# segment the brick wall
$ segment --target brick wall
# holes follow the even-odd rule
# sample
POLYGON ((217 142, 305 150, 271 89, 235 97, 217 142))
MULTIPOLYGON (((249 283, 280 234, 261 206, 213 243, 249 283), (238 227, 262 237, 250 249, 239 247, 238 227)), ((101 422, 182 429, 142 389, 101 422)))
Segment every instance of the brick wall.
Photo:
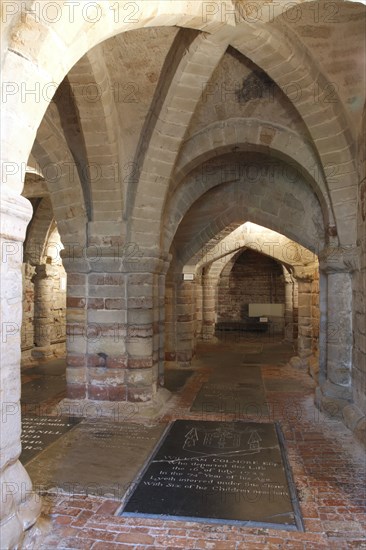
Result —
MULTIPOLYGON (((251 303, 285 303, 285 291, 283 273, 281 266, 275 261, 268 257, 253 251, 246 250, 239 257, 235 257, 231 262, 224 270, 221 276, 218 288, 218 321, 238 321, 244 319, 248 314, 248 305, 251 303)), ((270 319, 275 323, 283 327, 283 318, 274 317, 270 319)))

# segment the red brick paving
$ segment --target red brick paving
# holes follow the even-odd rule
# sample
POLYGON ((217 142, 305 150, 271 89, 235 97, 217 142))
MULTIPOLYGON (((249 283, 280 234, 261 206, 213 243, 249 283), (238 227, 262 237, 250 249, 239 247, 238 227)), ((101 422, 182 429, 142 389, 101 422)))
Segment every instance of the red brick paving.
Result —
MULTIPOLYGON (((313 404, 313 381, 306 373, 294 370, 287 366, 278 368, 269 365, 262 367, 262 378, 268 377, 297 380, 303 389, 303 393, 267 393, 268 401, 272 404, 270 417, 261 420, 279 420, 285 436, 288 456, 297 489, 306 532, 290 532, 283 530, 244 527, 182 521, 171 521, 155 519, 114 517, 114 513, 119 506, 119 502, 96 497, 46 496, 44 504, 45 516, 51 519, 52 529, 36 550, 62 549, 123 550, 161 549, 210 550, 261 550, 266 549, 307 550, 328 549, 333 550, 366 549, 365 458, 364 450, 353 438, 351 433, 338 421, 324 416, 316 410, 313 404)), ((208 373, 203 369, 190 379, 181 393, 174 396, 170 403, 168 412, 160 419, 165 421, 177 418, 202 418, 201 414, 189 412, 189 408, 196 393, 208 373)), ((210 419, 233 419, 234 415, 210 415, 210 419)))

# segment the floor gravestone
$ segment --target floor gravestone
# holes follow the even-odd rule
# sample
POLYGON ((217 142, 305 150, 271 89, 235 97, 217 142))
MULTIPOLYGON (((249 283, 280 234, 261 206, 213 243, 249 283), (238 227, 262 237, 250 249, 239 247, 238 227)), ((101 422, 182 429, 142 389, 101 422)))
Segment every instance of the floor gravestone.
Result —
POLYGON ((221 370, 213 371, 208 381, 202 385, 192 405, 190 411, 195 412, 221 414, 235 414, 238 419, 245 419, 254 414, 256 420, 264 420, 269 418, 269 413, 260 368, 255 366, 251 367, 246 366, 237 368, 228 367, 225 371, 221 370), (236 381, 231 383, 227 383, 227 379, 236 381))
POLYGON ((177 420, 171 424, 157 449, 141 474, 135 489, 124 504, 120 513, 123 516, 137 516, 228 523, 237 523, 248 526, 258 525, 293 530, 303 530, 302 521, 290 470, 286 459, 282 435, 278 425, 271 423, 199 421, 177 420))
POLYGON ((22 452, 20 456, 20 460, 24 465, 63 435, 76 426, 81 420, 74 417, 46 416, 26 415, 22 415, 22 433, 21 438, 22 448, 22 452))
POLYGON ((130 422, 118 423, 99 419, 94 421, 84 420, 72 430, 42 452, 31 461, 27 463, 26 468, 37 490, 44 492, 64 491, 68 493, 86 496, 91 495, 102 497, 113 498, 120 501, 127 491, 131 490, 134 480, 155 447, 166 427, 166 424, 146 425, 130 422))

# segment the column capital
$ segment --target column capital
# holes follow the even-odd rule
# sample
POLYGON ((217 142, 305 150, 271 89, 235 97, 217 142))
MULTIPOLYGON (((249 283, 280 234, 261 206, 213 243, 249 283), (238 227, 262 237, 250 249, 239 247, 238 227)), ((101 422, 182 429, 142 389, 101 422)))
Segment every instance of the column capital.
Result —
POLYGON ((3 188, 1 192, 0 219, 0 233, 2 238, 6 240, 23 242, 25 238, 26 228, 32 216, 33 210, 30 201, 23 196, 9 193, 7 189, 3 188))
POLYGON ((36 269, 37 268, 33 265, 29 263, 23 263, 23 270, 24 276, 28 279, 33 279, 31 278, 35 275, 36 269))
POLYGON ((133 243, 129 243, 122 245, 107 246, 95 245, 85 246, 78 244, 68 243, 61 252, 62 261, 67 272, 84 273, 102 272, 115 273, 149 273, 166 274, 170 265, 171 255, 166 256, 162 256, 151 251, 145 251, 133 243))
POLYGON ((294 265, 293 268, 293 275, 298 282, 312 282, 314 278, 314 273, 316 269, 316 265, 294 265))
POLYGON ((202 281, 206 284, 215 284, 215 283, 217 280, 219 278, 211 273, 206 273, 208 274, 203 274, 202 279, 202 281))
POLYGON ((33 281, 36 280, 43 279, 56 276, 58 273, 58 269, 57 267, 50 264, 40 264, 36 266, 35 267, 35 273, 33 276, 33 281))
POLYGON ((293 277, 290 273, 286 272, 284 274, 283 272, 283 277, 286 284, 292 284, 293 282, 293 277))
POLYGON ((354 271, 359 269, 360 261, 360 247, 351 245, 346 245, 341 247, 329 246, 323 249, 319 254, 319 267, 322 272, 329 273, 351 273, 354 271))

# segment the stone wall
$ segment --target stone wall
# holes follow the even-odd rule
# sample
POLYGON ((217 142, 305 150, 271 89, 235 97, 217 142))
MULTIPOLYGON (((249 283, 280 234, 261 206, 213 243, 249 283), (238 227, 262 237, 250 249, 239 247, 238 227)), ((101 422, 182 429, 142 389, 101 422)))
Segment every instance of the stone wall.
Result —
MULTIPOLYGON (((132 27, 124 15, 114 18, 108 2, 98 2, 103 18, 85 21, 82 3, 75 3, 75 18, 63 4, 61 18, 39 17, 25 6, 6 13, 5 38, 1 45, 3 80, 12 85, 5 92, 2 116, 7 137, 1 150, 5 178, 2 196, 2 244, 14 252, 7 263, 2 261, 2 311, 9 334, 2 338, 2 400, 18 403, 20 394, 21 246, 32 211, 29 202, 20 199, 24 178, 19 168, 28 165, 29 152, 44 175, 54 214, 65 246, 86 246, 112 247, 134 242, 144 256, 139 266, 124 267, 125 281, 114 297, 108 278, 123 269, 120 264, 113 269, 115 250, 107 250, 100 267, 91 261, 79 262, 69 253, 69 323, 81 332, 70 334, 68 383, 74 398, 148 400, 155 396, 162 341, 163 279, 171 243, 180 230, 180 238, 174 245, 179 251, 186 242, 188 252, 181 257, 182 265, 230 224, 248 220, 269 227, 315 251, 334 247, 341 260, 323 262, 324 306, 327 315, 322 364, 322 391, 317 403, 355 403, 359 410, 365 409, 365 206, 364 134, 359 127, 364 101, 364 6, 358 2, 337 2, 337 20, 314 26, 314 2, 303 2, 299 22, 279 17, 283 3, 274 3, 275 17, 256 23, 244 20, 237 27, 234 16, 222 17, 222 9, 202 18, 207 2, 179 2, 173 11, 170 2, 139 2, 138 17, 132 27), (248 151, 299 169, 295 179, 288 169, 282 178, 262 171, 263 159, 254 160, 248 151), (233 154, 224 167, 239 166, 245 177, 208 164, 223 154, 233 154), (353 253, 356 243, 361 250, 359 267, 352 267, 340 251, 345 248, 353 253), (108 369, 120 359, 126 372, 109 377, 108 369), (114 342, 114 322, 124 325, 118 345, 114 342), (104 336, 97 341, 88 330, 97 323, 104 336), (91 294, 101 273, 105 278, 97 294, 91 294), (51 102, 55 89, 60 84, 69 95, 58 93, 51 102), (276 84, 274 96, 263 95, 272 83, 276 84), (186 179, 192 169, 197 170, 197 181, 186 179), (262 169, 254 182, 250 167, 262 169), (132 88, 124 88, 130 75, 134 77, 132 88), (90 86, 97 89, 97 97, 88 93, 90 86), (221 192, 208 194, 211 184, 221 192), (127 29, 127 38, 114 38, 127 29), (359 157, 354 143, 359 135, 359 157), (172 28, 161 33, 159 26, 172 28)), ((31 483, 17 461, 20 451, 20 411, 2 426, 1 457, 2 487, 8 479, 23 485, 31 502, 31 483)), ((23 531, 33 524, 40 510, 23 504, 19 495, 8 500, 0 518, 7 531, 2 539, 4 547, 17 547, 23 531)), ((41 290, 34 286, 35 306, 33 313, 45 328, 55 325, 51 305, 57 268, 45 260, 33 263, 41 290), (47 300, 36 298, 45 289, 47 300)), ((312 288, 306 274, 299 282, 299 335, 307 345, 301 351, 312 354, 315 319, 308 301, 312 288)), ((182 307, 180 335, 190 334, 192 321, 182 307)), ((41 338, 36 347, 50 351, 51 339, 41 338)), ((33 312, 29 306, 24 319, 29 323, 33 312)), ((184 294, 176 301, 180 306, 185 299, 184 294)), ((348 425, 353 429, 355 422, 349 417, 348 425)))
MULTIPOLYGON (((285 304, 285 297, 284 282, 282 269, 278 263, 262 254, 247 250, 240 255, 233 258, 221 276, 218 288, 218 316, 217 321, 239 321, 245 319, 248 315, 248 308, 250 303, 270 303, 285 304)), ((281 332, 283 328, 284 318, 270 317, 277 332, 281 332)))

